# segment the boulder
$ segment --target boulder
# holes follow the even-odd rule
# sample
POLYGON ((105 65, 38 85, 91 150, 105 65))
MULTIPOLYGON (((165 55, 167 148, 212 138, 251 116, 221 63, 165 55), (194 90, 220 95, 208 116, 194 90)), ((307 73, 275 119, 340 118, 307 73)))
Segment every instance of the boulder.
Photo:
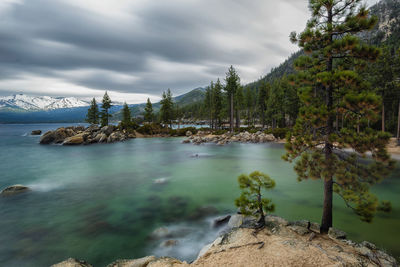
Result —
POLYGON ((89 132, 91 133, 96 132, 100 130, 100 127, 97 125, 92 125, 88 127, 85 131, 89 132))
POLYGON ((31 133, 31 135, 41 135, 42 131, 40 130, 33 130, 31 133))
POLYGON ((186 134, 187 137, 189 137, 193 135, 191 131, 187 131, 186 134))
POLYGON ((220 227, 228 223, 231 217, 231 215, 227 215, 220 217, 216 218, 213 222, 213 227, 220 227))
POLYGON ((288 228, 300 235, 304 235, 310 233, 310 231, 306 228, 302 226, 296 225, 291 225, 293 226, 289 226, 288 228))
POLYGON ((187 143, 190 143, 192 141, 189 139, 185 139, 181 142, 185 144, 187 143))
POLYGON ((154 256, 148 256, 143 258, 128 260, 118 260, 106 266, 109 267, 144 267, 148 266, 149 263, 157 260, 158 259, 154 256))
POLYGON ((41 137, 39 142, 41 143, 39 144, 49 144, 53 143, 55 139, 54 135, 54 131, 49 131, 47 132, 43 135, 41 137))
POLYGON ((50 267, 91 267, 93 266, 84 261, 71 258, 68 259, 62 262, 53 265, 50 267))
POLYGON ((0 195, 3 196, 9 196, 26 192, 30 190, 29 187, 17 184, 18 185, 14 185, 7 187, 0 192, 0 195))
POLYGON ((288 226, 289 224, 289 223, 286 219, 273 215, 267 215, 265 218, 265 222, 268 223, 275 223, 279 225, 288 226))
POLYGON ((177 240, 169 239, 171 240, 166 240, 159 245, 162 247, 172 247, 177 245, 178 243, 178 241, 177 240))
POLYGON ((168 237, 170 234, 170 230, 169 232, 168 228, 164 227, 160 227, 156 229, 150 234, 150 238, 155 239, 159 239, 168 237))
POLYGON ((98 142, 101 143, 108 141, 107 140, 107 135, 104 133, 99 134, 100 136, 100 138, 98 142))
POLYGON ((345 239, 346 237, 346 233, 343 231, 330 227, 328 231, 328 236, 333 239, 345 239))
POLYGON ((228 223, 228 226, 231 228, 236 228, 241 226, 242 225, 244 216, 243 215, 235 214, 236 215, 232 215, 228 223))
POLYGON ((83 137, 83 135, 79 134, 81 135, 77 135, 70 137, 66 138, 63 143, 63 145, 80 145, 84 143, 85 141, 83 137))
POLYGON ((115 128, 115 126, 111 125, 107 126, 105 126, 101 128, 101 132, 107 135, 108 137, 112 132, 113 134, 113 132, 115 128))
POLYGON ((313 222, 311 222, 310 225, 309 229, 314 232, 319 233, 320 233, 320 224, 313 222))

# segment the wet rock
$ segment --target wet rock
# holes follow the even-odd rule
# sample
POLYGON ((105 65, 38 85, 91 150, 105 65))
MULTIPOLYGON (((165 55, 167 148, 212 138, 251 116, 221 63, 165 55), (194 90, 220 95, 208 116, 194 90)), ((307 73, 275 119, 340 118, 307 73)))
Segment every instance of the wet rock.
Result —
POLYGON ((343 231, 330 227, 328 232, 328 236, 333 239, 345 239, 346 237, 346 233, 343 231))
POLYGON ((31 135, 41 135, 42 131, 40 130, 33 130, 31 133, 31 135))
POLYGON ((85 141, 82 135, 74 135, 76 136, 69 137, 64 140, 63 145, 80 145, 84 143, 85 141))
POLYGON ((62 262, 53 265, 50 267, 92 267, 92 265, 84 261, 71 258, 68 259, 62 262))
POLYGON ((18 185, 14 185, 7 187, 0 192, 0 195, 3 196, 9 196, 18 194, 26 192, 30 190, 30 188, 29 187, 17 184, 18 185))
POLYGON ((168 237, 170 234, 170 230, 169 232, 168 228, 164 227, 160 227, 156 229, 150 234, 150 238, 155 239, 160 239, 168 237))
POLYGON ((54 131, 49 131, 47 132, 43 135, 41 136, 40 140, 40 144, 49 144, 53 143, 55 139, 54 135, 54 131))
POLYGON ((227 215, 220 217, 216 218, 213 222, 213 227, 220 227, 228 223, 231 217, 231 215, 227 215))
POLYGON ((167 240, 161 243, 160 246, 163 247, 172 247, 177 245, 178 243, 178 241, 176 240, 169 239, 171 240, 167 240))
POLYGON ((187 131, 186 134, 187 137, 189 137, 193 135, 191 131, 187 131))
POLYGON ((185 139, 181 142, 185 144, 192 142, 191 141, 190 139, 189 139, 185 139))
POLYGON ((362 241, 360 245, 369 248, 367 249, 375 250, 378 248, 373 244, 367 241, 362 241))

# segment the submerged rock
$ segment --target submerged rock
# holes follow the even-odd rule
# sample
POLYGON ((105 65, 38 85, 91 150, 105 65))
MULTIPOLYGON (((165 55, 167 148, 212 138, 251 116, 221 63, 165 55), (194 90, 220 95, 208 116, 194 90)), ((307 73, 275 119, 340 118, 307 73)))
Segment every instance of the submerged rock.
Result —
POLYGON ((159 245, 162 247, 172 247, 177 245, 178 243, 178 241, 177 240, 169 239, 171 240, 166 240, 159 245))
POLYGON ((62 262, 53 265, 50 267, 93 267, 92 265, 84 261, 71 258, 68 259, 62 262))
POLYGON ((25 192, 29 191, 30 189, 29 187, 17 184, 18 185, 13 185, 8 187, 4 189, 0 192, 0 195, 5 196, 9 196, 25 192))
POLYGON ((31 135, 41 135, 42 131, 40 130, 33 130, 31 133, 31 135))

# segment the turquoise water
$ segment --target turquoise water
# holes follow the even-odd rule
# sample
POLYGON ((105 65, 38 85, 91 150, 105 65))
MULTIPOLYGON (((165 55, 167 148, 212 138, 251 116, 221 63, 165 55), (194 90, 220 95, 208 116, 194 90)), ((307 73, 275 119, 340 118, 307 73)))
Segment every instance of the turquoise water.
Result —
MULTIPOLYGON (((70 257, 84 259, 96 266, 104 266, 119 258, 137 258, 145 255, 172 256, 189 261, 193 260, 202 246, 215 238, 218 231, 210 227, 213 218, 236 210, 233 203, 239 193, 236 178, 239 174, 259 170, 267 173, 276 180, 277 186, 269 195, 276 204, 276 214, 292 220, 305 218, 319 222, 322 208, 322 183, 318 181, 298 182, 291 166, 280 158, 284 151, 281 144, 233 144, 225 146, 181 144, 182 138, 135 139, 122 143, 73 147, 65 147, 56 145, 44 146, 38 144, 39 137, 28 135, 34 129, 48 130, 62 126, 53 124, 36 125, 0 125, 0 188, 14 184, 23 184, 31 187, 32 191, 25 194, 0 199, 0 266, 47 266, 70 257), (165 239, 153 239, 149 237, 153 230, 163 226, 167 227, 175 234, 167 239, 178 239, 178 246, 166 248, 159 245, 165 239)), ((389 178, 373 189, 383 199, 392 200, 393 211, 390 215, 378 214, 372 224, 363 223, 346 208, 340 199, 335 199, 334 226, 349 232, 349 238, 359 241, 370 240, 398 257, 400 253, 398 242, 400 238, 400 168, 389 178)))

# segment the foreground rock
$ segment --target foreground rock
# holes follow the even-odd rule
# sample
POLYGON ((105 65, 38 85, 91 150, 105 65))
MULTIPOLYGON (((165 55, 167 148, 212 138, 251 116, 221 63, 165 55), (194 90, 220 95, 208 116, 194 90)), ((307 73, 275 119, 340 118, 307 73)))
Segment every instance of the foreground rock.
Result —
POLYGON ((188 138, 183 140, 182 143, 192 143, 198 145, 204 143, 215 143, 218 145, 224 145, 231 142, 248 143, 263 143, 279 141, 271 134, 267 134, 261 131, 254 133, 244 132, 236 134, 227 133, 220 135, 214 135, 208 132, 199 131, 195 136, 190 133, 186 133, 188 138))
POLYGON ((2 196, 9 196, 18 194, 26 192, 30 190, 29 187, 28 187, 21 185, 14 185, 10 186, 1 191, 0 194, 2 196))
POLYGON ((84 261, 79 260, 71 258, 70 258, 66 260, 57 264, 52 265, 51 267, 93 267, 93 266, 89 264, 84 261))
POLYGON ((57 129, 53 131, 49 131, 42 135, 40 139, 40 144, 49 144, 76 145, 85 145, 97 143, 109 143, 120 142, 132 138, 136 137, 134 133, 121 130, 115 126, 111 125, 107 126, 101 128, 96 125, 91 126, 86 128, 82 126, 72 127, 62 127, 57 129))
MULTIPOLYGON (((398 266, 395 259, 379 249, 373 244, 365 241, 359 244, 350 240, 342 239, 345 233, 332 228, 330 235, 319 234, 318 224, 304 220, 291 222, 276 216, 266 216, 266 228, 254 230, 255 221, 254 217, 247 217, 237 214, 228 219, 232 229, 224 233, 213 242, 205 246, 201 250, 197 259, 191 264, 167 257, 158 258, 151 256, 138 259, 124 260, 119 260, 106 267, 146 267, 214 266, 398 266)), ((88 266, 86 265, 71 265, 75 266, 88 266)), ((225 221, 226 217, 221 217, 225 221)))
POLYGON ((33 130, 31 133, 31 135, 41 135, 42 131, 40 130, 33 130))

